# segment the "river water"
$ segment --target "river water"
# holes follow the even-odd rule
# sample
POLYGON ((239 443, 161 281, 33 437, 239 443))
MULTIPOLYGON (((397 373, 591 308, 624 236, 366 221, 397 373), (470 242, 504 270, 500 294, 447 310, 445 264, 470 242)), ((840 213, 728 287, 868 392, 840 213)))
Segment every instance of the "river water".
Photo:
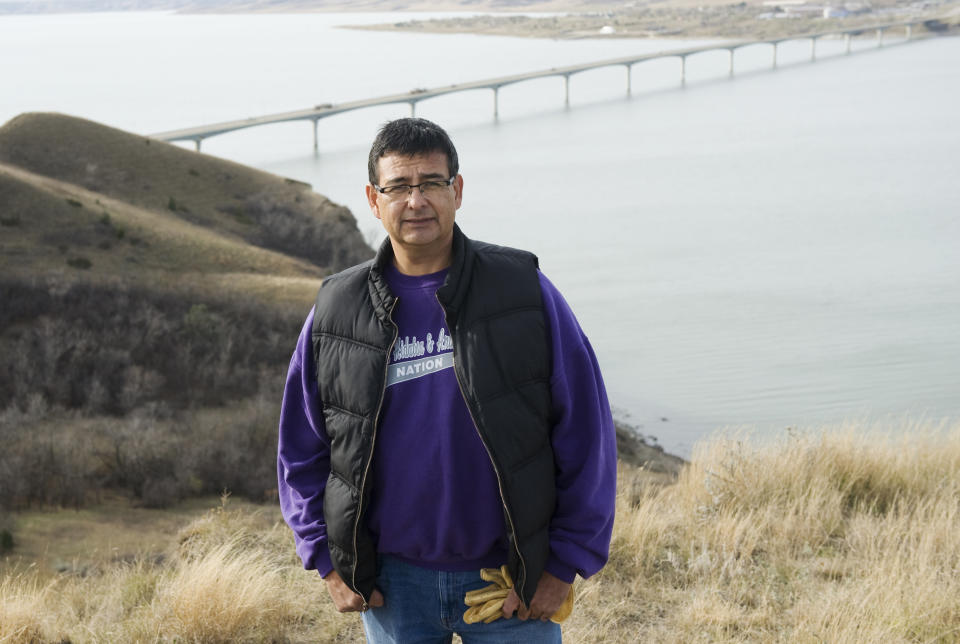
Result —
MULTIPOLYGON (((470 237, 531 249, 572 305, 598 354, 616 412, 672 452, 688 455, 695 442, 722 427, 751 427, 758 436, 778 436, 788 427, 812 428, 844 422, 960 419, 960 132, 960 38, 901 44, 888 37, 882 49, 871 40, 857 41, 852 56, 842 56, 842 41, 821 41, 813 64, 808 42, 782 44, 774 71, 769 46, 738 51, 734 78, 728 78, 726 52, 699 55, 688 60, 686 88, 680 87, 676 58, 634 66, 628 98, 624 68, 609 68, 572 77, 569 109, 564 109, 562 80, 546 79, 501 89, 499 122, 492 119, 492 92, 476 91, 423 102, 416 113, 446 125, 459 149, 466 190, 458 220, 470 237)), ((111 14, 0 17, 0 73, 8 89, 0 97, 0 120, 24 111, 61 111, 145 134, 197 125, 619 56, 678 48, 695 42, 593 39, 562 41, 455 35, 416 35, 339 29, 335 25, 402 20, 399 14, 212 16, 120 12, 111 14)), ((204 151, 312 183, 316 190, 351 208, 372 243, 382 238, 363 198, 366 147, 383 120, 409 114, 408 106, 389 106, 321 120, 319 154, 312 151, 312 128, 307 122, 269 126, 207 140, 204 151)))

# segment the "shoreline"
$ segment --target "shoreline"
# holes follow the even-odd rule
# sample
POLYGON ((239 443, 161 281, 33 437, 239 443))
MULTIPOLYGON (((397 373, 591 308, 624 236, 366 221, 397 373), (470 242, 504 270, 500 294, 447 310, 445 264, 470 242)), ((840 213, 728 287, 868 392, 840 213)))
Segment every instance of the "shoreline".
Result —
POLYGON ((486 0, 443 0, 437 4, 414 0, 399 7, 383 0, 344 1, 291 0, 231 2, 223 0, 200 4, 197 0, 135 0, 120 8, 105 8, 101 0, 78 0, 67 6, 56 0, 11 0, 0 4, 0 15, 46 15, 73 13, 159 11, 193 15, 246 14, 401 14, 410 18, 390 23, 337 25, 346 29, 418 33, 491 35, 524 38, 578 39, 593 38, 616 39, 632 38, 693 39, 711 38, 760 40, 804 35, 826 31, 868 28, 876 25, 912 21, 926 21, 931 24, 917 27, 916 31, 940 35, 960 33, 960 0, 944 0, 908 5, 898 0, 876 0, 870 3, 841 0, 757 0, 734 2, 727 0, 668 0, 661 2, 582 2, 559 0, 532 0, 514 5, 486 0), (420 18, 418 14, 462 14, 439 18, 420 18))
POLYGON ((348 29, 416 33, 487 35, 528 38, 573 39, 598 38, 606 39, 643 38, 686 39, 712 38, 731 39, 768 39, 797 36, 833 30, 866 29, 882 24, 924 20, 930 24, 914 28, 916 32, 934 34, 957 33, 960 29, 960 2, 953 1, 932 8, 892 7, 852 14, 845 17, 824 18, 821 12, 792 10, 746 3, 692 7, 678 6, 547 16, 513 15, 505 14, 405 20, 401 22, 341 26, 348 29))
POLYGON ((668 452, 654 440, 641 434, 634 427, 615 419, 617 450, 618 460, 643 470, 662 482, 671 482, 679 476, 680 470, 689 463, 684 459, 668 452))

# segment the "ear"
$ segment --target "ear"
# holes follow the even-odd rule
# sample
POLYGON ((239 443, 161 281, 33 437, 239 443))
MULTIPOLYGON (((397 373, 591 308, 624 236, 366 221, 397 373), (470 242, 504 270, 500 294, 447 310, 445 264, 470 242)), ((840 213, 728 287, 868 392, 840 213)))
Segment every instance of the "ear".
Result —
POLYGON ((366 196, 370 207, 373 214, 377 219, 381 219, 377 197, 378 199, 379 194, 372 185, 368 183, 365 187, 366 196))
POLYGON ((462 200, 463 184, 463 179, 462 175, 458 174, 454 181, 453 185, 455 190, 455 201, 456 209, 460 208, 462 200))

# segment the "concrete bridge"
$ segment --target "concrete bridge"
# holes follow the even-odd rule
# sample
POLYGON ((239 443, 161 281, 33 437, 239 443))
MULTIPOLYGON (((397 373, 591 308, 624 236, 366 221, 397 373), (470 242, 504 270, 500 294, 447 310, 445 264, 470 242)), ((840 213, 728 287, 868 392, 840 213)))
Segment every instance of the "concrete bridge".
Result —
POLYGON ((564 81, 565 106, 569 107, 570 96, 569 91, 571 76, 582 72, 610 66, 623 66, 626 71, 626 96, 632 95, 631 72, 634 65, 657 59, 675 57, 680 59, 680 85, 686 84, 686 62, 689 57, 705 52, 723 50, 729 51, 729 75, 733 77, 735 70, 735 51, 749 46, 768 45, 772 46, 772 68, 776 68, 778 48, 781 43, 797 40, 810 40, 810 61, 816 60, 817 42, 822 38, 834 36, 845 38, 845 54, 851 54, 851 37, 875 33, 876 47, 882 47, 886 31, 904 29, 906 41, 912 40, 912 28, 927 21, 916 20, 808 34, 788 36, 767 40, 738 41, 670 51, 617 58, 588 63, 431 88, 417 88, 409 92, 335 104, 322 104, 310 109, 274 114, 153 134, 153 138, 169 142, 193 140, 199 152, 203 139, 243 129, 276 123, 295 121, 312 121, 314 150, 318 149, 318 121, 349 111, 390 104, 409 104, 411 116, 415 115, 417 104, 422 101, 452 93, 485 89, 493 91, 493 117, 497 120, 499 113, 499 91, 502 87, 530 80, 549 77, 562 77, 564 81))

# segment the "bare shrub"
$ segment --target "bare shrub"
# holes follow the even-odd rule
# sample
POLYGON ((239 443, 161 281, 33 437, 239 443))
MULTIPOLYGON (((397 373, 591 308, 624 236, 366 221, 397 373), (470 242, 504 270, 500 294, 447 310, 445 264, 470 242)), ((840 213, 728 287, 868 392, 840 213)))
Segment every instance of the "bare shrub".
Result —
POLYGON ((273 398, 263 394, 233 405, 229 409, 211 410, 191 418, 189 434, 195 438, 191 443, 189 459, 192 476, 196 481, 201 481, 203 492, 216 493, 225 489, 255 500, 266 499, 268 491, 276 488, 276 464, 271 455, 276 452, 276 419, 279 415, 279 403, 273 398))
POLYGON ((331 272, 345 268, 371 257, 374 253, 361 239, 355 219, 347 208, 326 202, 323 213, 313 217, 304 212, 302 207, 278 201, 266 192, 248 197, 243 214, 247 219, 258 224, 255 241, 260 245, 270 248, 282 248, 285 253, 301 258, 323 267, 331 272))
POLYGON ((164 507, 182 498, 186 491, 185 479, 190 475, 182 466, 186 446, 175 430, 175 424, 156 420, 142 415, 136 415, 127 419, 112 421, 103 424, 104 447, 100 451, 99 456, 108 474, 107 485, 127 489, 149 507, 164 507))
POLYGON ((225 489, 255 500, 264 500, 276 486, 275 461, 269 455, 275 452, 278 403, 265 394, 220 408, 176 412, 163 405, 148 405, 123 418, 106 417, 79 417, 63 410, 49 411, 36 420, 14 407, 0 414, 0 430, 5 452, 0 462, 0 509, 19 509, 40 505, 79 507, 103 489, 125 490, 147 507, 165 507, 187 496, 220 492, 225 489))
POLYGON ((101 487, 128 490, 148 507, 163 507, 191 494, 218 492, 224 488, 259 500, 276 485, 273 460, 264 456, 275 451, 277 407, 276 398, 303 312, 281 312, 260 308, 253 303, 194 298, 188 294, 144 290, 120 283, 105 285, 38 280, 22 282, 0 277, 0 352, 7 358, 0 363, 0 434, 5 456, 0 460, 0 508, 20 508, 43 504, 78 507, 101 487))
POLYGON ((0 556, 7 554, 14 549, 15 544, 13 532, 13 520, 6 510, 0 508, 0 556))
POLYGON ((4 458, 0 462, 0 509, 18 509, 35 505, 53 505, 79 508, 86 502, 87 498, 102 483, 102 474, 90 445, 90 437, 84 429, 64 420, 63 416, 49 415, 38 421, 25 420, 13 427, 2 427, 5 446, 4 458))
POLYGON ((220 404, 257 393, 262 370, 283 371, 301 321, 301 310, 293 314, 261 308, 247 302, 196 300, 186 295, 163 294, 117 284, 109 287, 75 282, 55 289, 40 283, 29 284, 0 279, 0 349, 7 358, 0 366, 0 409, 16 404, 21 410, 29 396, 37 392, 52 406, 83 410, 87 414, 123 415, 147 403, 163 401, 177 408, 220 404))

